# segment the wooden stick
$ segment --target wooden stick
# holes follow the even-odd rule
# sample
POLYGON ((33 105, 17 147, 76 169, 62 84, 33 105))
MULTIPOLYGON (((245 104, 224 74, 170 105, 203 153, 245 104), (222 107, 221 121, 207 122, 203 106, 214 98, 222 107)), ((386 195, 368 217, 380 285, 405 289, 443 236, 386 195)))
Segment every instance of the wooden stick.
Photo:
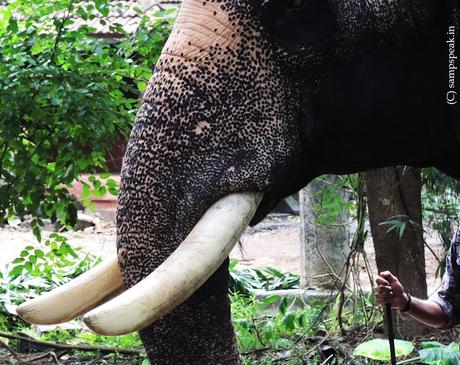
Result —
POLYGON ((391 362, 392 365, 396 365, 395 345, 394 340, 394 333, 393 328, 392 315, 391 304, 387 303, 389 304, 384 305, 386 306, 386 314, 388 330, 388 335, 390 348, 391 362))

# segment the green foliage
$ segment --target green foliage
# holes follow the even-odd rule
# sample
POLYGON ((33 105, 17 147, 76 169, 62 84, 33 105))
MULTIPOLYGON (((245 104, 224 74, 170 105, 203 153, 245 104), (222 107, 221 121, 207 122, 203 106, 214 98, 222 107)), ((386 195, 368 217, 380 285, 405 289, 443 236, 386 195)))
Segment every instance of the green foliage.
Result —
POLYGON ((100 262, 98 259, 94 264, 87 255, 81 260, 76 251, 69 244, 66 237, 52 232, 49 237, 45 242, 43 247, 26 246, 20 253, 18 257, 12 261, 13 266, 8 275, 13 279, 15 279, 25 272, 31 277, 40 278, 46 278, 51 284, 59 285, 68 280, 86 271, 92 266, 100 262))
POLYGON ((316 221, 317 223, 325 225, 331 225, 337 222, 338 219, 344 210, 353 210, 353 202, 349 200, 351 190, 357 175, 347 175, 343 176, 337 175, 333 175, 328 178, 322 177, 318 178, 315 183, 321 184, 322 189, 318 191, 317 201, 319 202, 315 205, 316 221))
POLYGON ((453 342, 447 346, 440 343, 432 341, 433 342, 426 342, 422 343, 422 348, 419 352, 420 360, 423 364, 436 365, 458 365, 460 362, 460 348, 459 344, 453 342))
POLYGON ((0 311, 14 313, 14 306, 40 294, 64 283, 86 271, 101 261, 101 260, 88 255, 83 255, 80 250, 71 248, 65 237, 53 232, 43 245, 27 246, 21 251, 18 257, 13 260, 11 264, 4 268, 0 273, 0 283, 2 284, 0 288, 0 311))
POLYGON ((78 344, 79 343, 83 343, 98 346, 108 346, 120 348, 130 348, 141 347, 142 345, 138 332, 120 336, 103 336, 93 333, 87 332, 83 332, 80 330, 64 330, 58 327, 57 329, 47 332, 40 336, 40 340, 54 342, 78 344))
POLYGON ((388 231, 387 229, 386 233, 395 232, 398 234, 399 238, 402 238, 403 235, 408 226, 411 226, 416 229, 421 229, 420 225, 418 223, 406 216, 398 215, 400 216, 396 216, 392 217, 388 220, 378 224, 381 225, 385 225, 389 226, 388 231))
POLYGON ((261 270, 249 268, 241 268, 237 266, 238 262, 237 260, 232 259, 229 264, 230 278, 230 290, 233 292, 238 292, 244 294, 249 294, 257 290, 265 290, 269 291, 285 289, 294 289, 299 288, 300 280, 299 276, 289 273, 283 272, 277 269, 271 267, 261 270))
POLYGON ((257 301, 252 297, 241 296, 235 293, 231 295, 232 317, 234 327, 237 334, 238 343, 241 351, 245 351, 251 349, 256 349, 265 346, 269 346, 275 349, 294 347, 297 336, 304 334, 309 335, 313 334, 312 324, 316 321, 321 311, 321 305, 311 305, 303 303, 301 309, 293 307, 298 299, 294 299, 281 298, 277 296, 268 297, 261 301, 257 301), (276 314, 263 314, 274 301, 280 301, 279 309, 276 314))
MULTIPOLYGON (((0 11, 0 221, 6 221, 13 216, 23 217, 26 213, 38 217, 32 227, 38 239, 42 216, 73 226, 76 219, 76 199, 69 194, 66 188, 83 173, 93 173, 106 167, 106 155, 115 141, 126 137, 133 123, 138 106, 139 95, 145 88, 161 49, 171 29, 175 11, 159 12, 153 17, 148 17, 137 9, 142 19, 139 29, 131 36, 125 33, 120 24, 109 24, 108 17, 117 3, 106 0, 77 1, 73 0, 11 0, 0 11), (116 42, 94 38, 95 29, 86 24, 97 21, 112 33, 120 34, 122 38, 116 42)), ((106 192, 102 187, 94 185, 92 191, 98 196, 106 192)), ((117 188, 110 181, 105 189, 115 194, 117 188)))
POLYGON ((428 225, 432 227, 438 234, 444 246, 445 253, 436 274, 440 277, 443 275, 445 258, 449 249, 454 232, 454 227, 453 222, 460 217, 460 182, 448 176, 442 172, 433 168, 422 170, 423 187, 422 194, 422 199, 423 215, 428 225))
POLYGON ((108 191, 111 195, 118 196, 118 183, 113 179, 109 177, 112 176, 108 173, 104 173, 97 176, 92 175, 88 177, 87 181, 81 180, 82 188, 82 193, 81 197, 83 205, 93 211, 95 207, 91 197, 102 198, 108 191))
MULTIPOLYGON (((357 346, 353 352, 353 355, 358 356, 362 356, 370 359, 382 361, 388 361, 391 359, 389 341, 385 339, 372 339, 374 340, 367 341, 357 346)), ((395 352, 397 357, 402 357, 407 356, 414 350, 414 346, 411 342, 407 341, 399 340, 395 340, 395 352)))
MULTIPOLYGON (((102 260, 81 253, 79 249, 72 249, 67 242, 66 238, 53 232, 45 242, 44 246, 27 246, 14 261, 13 268, 4 268, 0 273, 0 331, 9 332, 19 332, 44 341, 73 344, 88 344, 98 346, 110 346, 116 348, 137 348, 142 346, 139 336, 136 332, 122 336, 108 337, 86 332, 82 324, 80 329, 63 329, 59 327, 39 335, 33 327, 19 319, 15 313, 15 307, 27 299, 35 297, 41 293, 52 289, 88 270, 102 260)), ((97 353, 83 352, 78 354, 79 359, 89 359, 101 356, 97 353)), ((115 353, 109 363, 118 363, 115 353)), ((138 364, 140 359, 134 359, 138 364)))

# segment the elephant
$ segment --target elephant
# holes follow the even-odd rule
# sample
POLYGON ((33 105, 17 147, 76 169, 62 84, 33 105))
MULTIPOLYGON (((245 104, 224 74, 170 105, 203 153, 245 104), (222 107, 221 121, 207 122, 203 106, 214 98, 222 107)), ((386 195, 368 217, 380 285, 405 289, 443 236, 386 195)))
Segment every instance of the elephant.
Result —
POLYGON ((228 251, 217 247, 218 236, 232 245, 246 224, 255 225, 283 198, 297 191, 321 174, 347 174, 385 166, 404 165, 419 167, 433 166, 460 180, 460 115, 457 97, 456 73, 460 8, 458 0, 183 0, 177 19, 146 90, 128 144, 123 164, 117 214, 117 257, 79 281, 84 282, 85 295, 73 284, 61 292, 73 298, 64 305, 70 313, 61 313, 53 318, 52 300, 60 300, 52 295, 19 306, 18 313, 31 322, 67 320, 105 303, 87 314, 88 326, 102 333, 115 334, 139 329, 142 340, 152 364, 241 364, 231 320, 228 293, 228 251), (237 215, 243 215, 233 232, 217 232, 237 215), (205 244, 198 236, 205 216, 212 217, 202 225, 211 230, 205 244), (143 284, 154 274, 163 279, 152 286, 143 284), (128 291, 107 301, 122 286, 128 291), (90 303, 84 304, 94 292, 100 293, 90 303), (158 301, 153 304, 143 299, 146 295, 158 301), (226 207, 237 213, 221 214, 226 207), (203 270, 198 279, 190 273, 203 270), (111 328, 122 322, 122 329, 111 328), (184 292, 178 296, 176 285, 184 292), (122 297, 118 305, 110 304, 122 297), (101 283, 110 282, 104 290, 101 283))

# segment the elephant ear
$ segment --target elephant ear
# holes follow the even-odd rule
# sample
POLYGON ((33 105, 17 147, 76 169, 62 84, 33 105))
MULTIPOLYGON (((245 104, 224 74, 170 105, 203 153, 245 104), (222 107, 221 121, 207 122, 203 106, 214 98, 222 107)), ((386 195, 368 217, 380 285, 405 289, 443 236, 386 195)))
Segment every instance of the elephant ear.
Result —
POLYGON ((321 42, 330 37, 335 33, 337 26, 337 22, 336 17, 328 0, 265 0, 262 5, 261 18, 263 25, 272 36, 281 42, 284 46, 306 46, 316 43, 321 42))

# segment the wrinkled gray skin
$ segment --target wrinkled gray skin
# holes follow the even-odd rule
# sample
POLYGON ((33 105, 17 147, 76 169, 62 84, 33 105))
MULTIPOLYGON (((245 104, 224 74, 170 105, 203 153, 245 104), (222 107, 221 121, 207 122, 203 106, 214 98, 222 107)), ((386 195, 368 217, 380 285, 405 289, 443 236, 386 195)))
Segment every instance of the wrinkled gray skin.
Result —
MULTIPOLYGON (((265 195, 253 223, 257 222, 283 197, 298 190, 316 176, 325 173, 348 173, 389 165, 437 166, 453 176, 460 177, 459 140, 454 126, 460 120, 457 108, 446 103, 447 75, 446 34, 448 25, 456 21, 453 11, 457 1, 431 0, 249 0, 184 0, 176 25, 159 61, 142 103, 129 143, 124 162, 118 212, 118 256, 126 287, 130 287, 154 270, 175 250, 203 213, 214 201, 230 192, 243 191, 263 191, 265 195)), ((227 261, 189 300, 162 319, 141 331, 141 337, 153 364, 239 364, 240 360, 230 319, 227 261)))

